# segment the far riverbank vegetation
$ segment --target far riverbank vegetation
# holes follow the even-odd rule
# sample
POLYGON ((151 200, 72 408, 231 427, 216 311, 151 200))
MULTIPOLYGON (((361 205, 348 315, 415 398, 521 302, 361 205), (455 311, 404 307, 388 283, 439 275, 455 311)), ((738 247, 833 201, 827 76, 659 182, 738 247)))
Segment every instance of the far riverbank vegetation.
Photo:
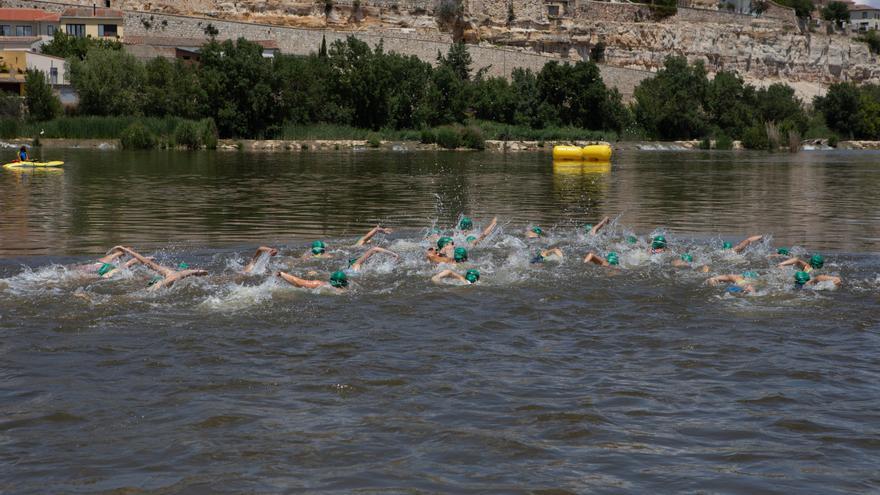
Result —
POLYGON ((411 140, 453 148, 483 149, 485 139, 545 141, 606 140, 701 140, 703 148, 729 149, 735 139, 749 149, 797 149, 802 139, 826 139, 833 147, 838 139, 880 139, 880 85, 833 84, 826 95, 804 104, 790 87, 781 83, 755 88, 733 72, 720 72, 710 79, 702 62, 689 64, 684 57, 667 57, 663 68, 637 86, 631 104, 624 104, 620 92, 605 85, 598 66, 592 62, 548 63, 538 72, 516 68, 509 79, 488 76, 485 70, 474 71, 466 44, 452 44, 447 54, 438 54, 436 67, 413 56, 385 52, 381 43, 375 49, 353 37, 324 45, 313 55, 263 58, 261 46, 245 40, 209 41, 201 50, 199 64, 158 58, 143 63, 121 49, 119 43, 72 42, 62 34, 45 49, 68 60, 70 82, 79 96, 79 106, 64 108, 45 81, 44 74, 29 70, 24 106, 14 95, 0 98, 0 138, 31 137, 83 139, 120 139, 125 148, 144 149, 159 147, 216 148, 218 139, 363 140, 374 146, 380 141, 411 140))

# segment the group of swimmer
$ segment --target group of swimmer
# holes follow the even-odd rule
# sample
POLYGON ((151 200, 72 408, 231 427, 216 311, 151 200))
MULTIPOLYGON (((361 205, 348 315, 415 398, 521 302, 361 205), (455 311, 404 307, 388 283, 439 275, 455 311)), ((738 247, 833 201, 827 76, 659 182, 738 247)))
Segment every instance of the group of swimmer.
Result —
MULTIPOLYGON (((473 220, 463 216, 456 227, 445 233, 438 229, 431 229, 425 237, 430 246, 424 253, 425 262, 446 266, 430 279, 436 284, 449 279, 465 285, 476 284, 480 279, 480 272, 475 268, 468 268, 462 272, 453 268, 466 265, 469 260, 469 250, 479 247, 497 228, 497 218, 493 218, 483 230, 475 230, 473 220), (463 245, 458 245, 450 234, 457 234, 465 239, 463 245)), ((121 270, 137 265, 142 265, 156 274, 149 281, 149 291, 169 287, 182 279, 209 275, 206 270, 192 269, 184 262, 174 268, 162 265, 126 246, 115 246, 103 257, 94 263, 78 267, 103 278, 111 277, 121 270)), ((317 274, 311 271, 306 278, 279 270, 274 273, 278 278, 294 286, 307 289, 331 288, 341 292, 349 288, 349 275, 360 270, 373 256, 380 255, 399 260, 399 254, 383 247, 372 246, 356 257, 348 259, 346 268, 331 272, 328 278, 314 278, 317 274)), ((770 256, 784 259, 776 265, 781 269, 794 267, 793 283, 796 288, 827 281, 837 286, 842 282, 840 277, 818 273, 826 263, 820 254, 814 254, 806 261, 791 256, 788 248, 778 248, 776 253, 770 256)), ((706 283, 713 286, 728 284, 728 292, 755 293, 755 284, 758 274, 754 271, 746 271, 740 274, 717 275, 707 279, 706 283)), ((616 272, 622 269, 619 254, 613 251, 601 254, 592 251, 585 254, 582 263, 593 264, 616 272)), ((261 245, 241 271, 245 274, 251 274, 260 262, 279 254, 279 249, 261 245)), ((560 247, 547 246, 537 249, 530 263, 537 264, 561 260, 566 256, 560 247)), ((710 272, 707 265, 697 266, 691 253, 677 253, 671 263, 673 267, 681 269, 694 269, 704 273, 710 272)), ((333 254, 327 252, 327 245, 317 239, 299 259, 333 259, 333 254)), ((670 249, 663 234, 648 238, 647 253, 652 256, 667 253, 670 249)), ((378 234, 392 234, 392 229, 377 225, 356 241, 353 248, 367 247, 378 234)), ((762 235, 749 236, 734 246, 728 242, 723 243, 722 248, 740 254, 754 243, 764 240, 762 235)), ((546 232, 535 225, 524 232, 523 236, 527 242, 538 242, 546 237, 546 232)), ((589 224, 584 227, 585 236, 597 236, 611 221, 606 217, 595 225, 589 224)), ((622 241, 636 249, 641 240, 631 234, 622 241)))

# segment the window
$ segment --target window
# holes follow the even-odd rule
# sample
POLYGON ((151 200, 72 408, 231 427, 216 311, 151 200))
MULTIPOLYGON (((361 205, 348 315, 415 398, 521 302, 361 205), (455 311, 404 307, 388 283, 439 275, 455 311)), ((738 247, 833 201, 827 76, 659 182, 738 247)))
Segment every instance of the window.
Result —
POLYGON ((558 17, 560 12, 560 9, 558 5, 549 5, 548 8, 548 15, 551 17, 558 17))
POLYGON ((16 26, 15 33, 16 36, 32 36, 33 34, 33 30, 32 26, 16 26))
POLYGON ((10 25, 0 25, 0 35, 5 36, 12 36, 12 26, 10 25))
POLYGON ((58 84, 58 69, 55 67, 51 67, 50 70, 50 84, 54 85, 58 84))
POLYGON ((66 33, 73 36, 80 37, 85 37, 85 24, 66 24, 66 33))
POLYGON ((98 26, 98 33, 99 37, 117 37, 117 25, 102 25, 104 24, 98 26))
POLYGON ((48 25, 47 28, 47 35, 50 36, 54 36, 55 30, 56 30, 56 26, 54 25, 48 25))

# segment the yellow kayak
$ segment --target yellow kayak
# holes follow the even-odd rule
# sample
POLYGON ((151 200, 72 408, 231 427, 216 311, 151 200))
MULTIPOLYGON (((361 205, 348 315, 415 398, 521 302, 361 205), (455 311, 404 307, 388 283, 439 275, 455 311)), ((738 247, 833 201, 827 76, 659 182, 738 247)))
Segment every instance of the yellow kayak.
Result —
POLYGON ((561 161, 572 161, 579 162, 584 161, 609 162, 612 154, 612 149, 610 145, 606 144, 597 144, 582 147, 574 146, 554 146, 553 151, 553 160, 558 162, 561 161))
POLYGON ((3 167, 9 169, 20 169, 53 168, 60 167, 64 165, 64 161, 50 161, 46 162, 26 161, 18 161, 4 164, 3 167))

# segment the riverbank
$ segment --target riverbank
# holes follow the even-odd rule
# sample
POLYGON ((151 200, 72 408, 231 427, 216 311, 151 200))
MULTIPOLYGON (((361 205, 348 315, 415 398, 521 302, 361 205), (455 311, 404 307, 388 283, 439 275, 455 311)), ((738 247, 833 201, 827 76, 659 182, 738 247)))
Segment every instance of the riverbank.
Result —
MULTIPOLYGON (((322 140, 318 139, 296 140, 237 140, 226 139, 218 141, 217 151, 284 152, 317 151, 359 151, 374 150, 397 151, 439 151, 445 149, 434 143, 428 144, 410 140, 393 141, 347 140, 322 140)), ((582 141, 486 140, 485 151, 494 152, 550 152, 555 145, 573 145, 582 146, 599 143, 606 143, 611 145, 615 151, 637 150, 648 151, 677 151, 700 150, 702 141, 698 140, 676 141, 621 141, 610 143, 599 141, 582 141)), ((38 145, 48 149, 78 149, 119 150, 123 148, 119 139, 41 139, 38 145)), ((835 148, 828 145, 827 140, 807 140, 802 143, 802 149, 806 151, 849 150, 880 150, 880 141, 840 141, 835 148)), ((23 138, 0 141, 0 147, 7 149, 16 149, 23 146, 34 147, 34 140, 23 138)), ((733 151, 745 150, 739 141, 733 141, 733 151)))

